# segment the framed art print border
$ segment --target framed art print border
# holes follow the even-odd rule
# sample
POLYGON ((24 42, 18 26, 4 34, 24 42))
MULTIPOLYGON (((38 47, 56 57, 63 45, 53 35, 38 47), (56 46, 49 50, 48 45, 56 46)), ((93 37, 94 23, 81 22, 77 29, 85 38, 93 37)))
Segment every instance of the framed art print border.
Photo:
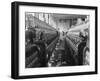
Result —
POLYGON ((11 77, 14 79, 18 79, 33 78, 37 78, 48 77, 52 77, 65 76, 80 75, 96 74, 98 73, 98 60, 97 62, 98 58, 98 54, 97 56, 98 52, 97 54, 98 48, 97 49, 98 41, 98 37, 97 39, 98 35, 97 33, 98 27, 97 27, 98 25, 98 20, 97 22, 98 15, 97 17, 98 13, 97 15, 98 11, 98 8, 95 6, 96 7, 92 6, 88 6, 72 5, 66 5, 62 4, 64 5, 58 4, 53 4, 43 3, 39 3, 23 2, 12 2, 11 11, 11 26, 12 24, 11 29, 11 77), (77 9, 75 8, 82 9, 91 9, 95 10, 95 71, 91 72, 86 72, 70 73, 66 73, 54 74, 50 74, 36 75, 20 76, 19 75, 19 7, 20 5, 29 6, 38 6, 51 7, 66 8, 70 8, 77 9))

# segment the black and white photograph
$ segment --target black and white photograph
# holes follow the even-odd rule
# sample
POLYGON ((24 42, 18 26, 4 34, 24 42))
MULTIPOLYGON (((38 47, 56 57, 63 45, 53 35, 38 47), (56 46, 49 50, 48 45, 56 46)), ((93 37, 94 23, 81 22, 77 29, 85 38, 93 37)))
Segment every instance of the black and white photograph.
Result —
POLYGON ((89 65, 90 63, 90 38, 89 34, 90 24, 89 15, 73 14, 66 14, 48 13, 30 12, 26 12, 25 15, 25 67, 28 68, 48 67, 53 67, 72 66, 76 66, 89 65))
POLYGON ((91 6, 71 5, 52 4, 44 3, 37 3, 17 2, 13 2, 12 5, 12 58, 12 78, 16 79, 27 78, 37 78, 46 77, 65 76, 78 75, 93 74, 97 74, 97 7, 91 6))

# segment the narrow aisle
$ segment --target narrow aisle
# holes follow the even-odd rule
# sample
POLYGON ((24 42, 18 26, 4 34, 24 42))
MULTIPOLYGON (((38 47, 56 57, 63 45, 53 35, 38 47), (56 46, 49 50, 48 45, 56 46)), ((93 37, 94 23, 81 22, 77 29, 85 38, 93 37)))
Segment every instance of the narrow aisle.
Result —
POLYGON ((65 46, 65 41, 64 40, 65 36, 60 36, 60 37, 53 52, 52 53, 52 54, 48 63, 49 68, 50 67, 52 67, 56 66, 54 67, 61 66, 64 64, 65 64, 67 63, 63 62, 63 58, 62 57, 65 52, 65 48, 64 44, 65 46))

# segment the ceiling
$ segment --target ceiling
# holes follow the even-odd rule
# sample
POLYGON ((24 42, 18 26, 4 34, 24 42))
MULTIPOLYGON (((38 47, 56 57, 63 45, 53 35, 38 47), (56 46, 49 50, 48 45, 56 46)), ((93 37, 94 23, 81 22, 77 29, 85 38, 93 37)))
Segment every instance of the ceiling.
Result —
POLYGON ((86 15, 82 15, 70 14, 52 14, 52 17, 55 19, 68 19, 81 18, 86 18, 88 16, 86 15))

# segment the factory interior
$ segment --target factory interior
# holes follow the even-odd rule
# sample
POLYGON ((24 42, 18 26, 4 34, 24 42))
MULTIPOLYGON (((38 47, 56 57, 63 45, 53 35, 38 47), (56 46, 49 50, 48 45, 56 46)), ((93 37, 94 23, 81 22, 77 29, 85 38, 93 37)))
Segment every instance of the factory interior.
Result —
POLYGON ((90 28, 89 21, 89 15, 73 14, 69 14, 51 13, 33 12, 26 12, 25 15, 25 68, 31 68, 48 67, 52 67, 77 66, 88 65, 90 64, 89 57, 90 56, 89 53, 90 52, 89 48, 89 26, 90 28))

